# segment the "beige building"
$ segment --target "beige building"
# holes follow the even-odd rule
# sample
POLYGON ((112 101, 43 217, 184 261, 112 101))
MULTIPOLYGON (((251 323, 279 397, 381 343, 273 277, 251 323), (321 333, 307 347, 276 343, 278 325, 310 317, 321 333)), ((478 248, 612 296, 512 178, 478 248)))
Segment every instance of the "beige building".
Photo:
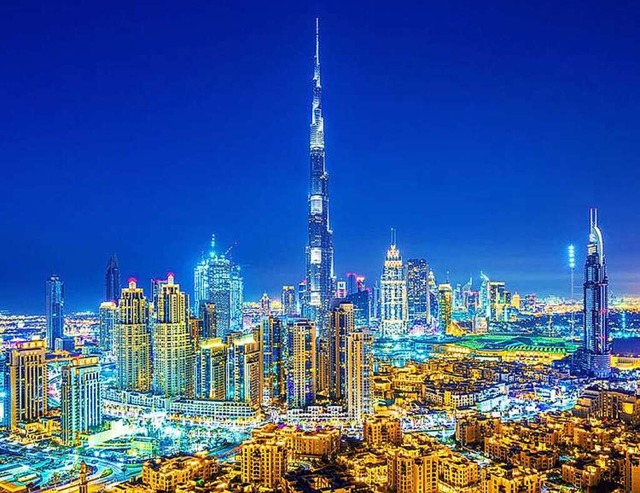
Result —
POLYGON ((388 456, 388 485, 390 490, 396 493, 437 493, 438 473, 438 456, 436 451, 423 448, 419 448, 411 446, 404 446, 391 451, 388 456))
POLYGON ((273 436, 268 436, 264 437, 255 437, 243 443, 241 447, 240 457, 241 473, 241 481, 245 483, 273 488, 281 484, 283 476, 287 469, 288 448, 285 438, 280 438, 273 436))
POLYGON ((438 493, 482 493, 482 486, 480 482, 480 474, 478 464, 467 459, 462 456, 456 454, 449 457, 443 458, 439 461, 438 470, 438 493))
POLYGON ((541 489, 541 483, 544 478, 537 471, 511 466, 496 466, 488 468, 485 484, 485 493, 540 493, 541 489))
MULTIPOLYGON (((218 469, 217 461, 213 458, 202 456, 185 456, 187 457, 165 458, 160 458, 149 461, 144 464, 142 472, 142 482, 147 489, 143 491, 161 491, 170 493, 174 492, 177 486, 192 480, 201 480, 205 481, 209 480, 218 469)), ((121 491, 138 491, 125 489, 121 491)))
POLYGON ((364 423, 363 436, 365 444, 371 447, 377 447, 387 445, 398 445, 402 444, 402 431, 399 418, 392 416, 373 415, 366 418, 364 423))

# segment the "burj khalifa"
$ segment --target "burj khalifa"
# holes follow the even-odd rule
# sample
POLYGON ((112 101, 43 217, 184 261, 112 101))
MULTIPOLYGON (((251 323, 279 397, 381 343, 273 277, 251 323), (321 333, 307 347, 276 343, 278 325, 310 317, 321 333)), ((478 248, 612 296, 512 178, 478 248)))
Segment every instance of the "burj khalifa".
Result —
POLYGON ((324 121, 322 111, 322 93, 319 50, 319 22, 316 18, 316 36, 313 81, 313 94, 310 133, 310 189, 308 201, 308 242, 306 248, 306 290, 304 296, 303 315, 316 323, 321 337, 326 333, 328 313, 335 291, 333 233, 330 226, 329 213, 328 175, 325 166, 324 121))

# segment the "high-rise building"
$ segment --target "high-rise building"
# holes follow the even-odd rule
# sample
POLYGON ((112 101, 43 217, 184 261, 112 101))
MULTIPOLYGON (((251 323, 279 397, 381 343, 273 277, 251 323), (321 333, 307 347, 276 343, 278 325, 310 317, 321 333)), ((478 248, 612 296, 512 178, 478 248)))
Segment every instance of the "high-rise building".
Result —
POLYGON ((117 257, 114 253, 108 261, 105 273, 105 296, 104 301, 110 301, 117 302, 121 293, 121 276, 117 257))
POLYGON ((353 304, 348 302, 340 302, 334 306, 329 315, 329 332, 328 336, 329 348, 329 359, 328 363, 329 383, 330 396, 337 401, 345 398, 347 389, 347 339, 349 335, 355 331, 354 308, 353 304))
POLYGON ((263 317, 267 317, 270 315, 271 311, 271 301, 267 293, 265 291, 265 294, 264 292, 260 301, 260 310, 261 314, 263 317))
POLYGON ((304 319, 288 321, 287 333, 288 339, 287 343, 286 374, 287 403, 289 408, 305 408, 314 403, 316 396, 317 360, 316 347, 316 328, 314 322, 304 319))
POLYGON ((230 298, 230 325, 231 331, 241 331, 243 328, 243 304, 244 300, 243 279, 240 266, 232 263, 230 269, 230 284, 229 288, 230 298))
POLYGON ((438 287, 438 302, 439 312, 438 323, 440 332, 443 334, 447 333, 452 322, 453 292, 450 284, 440 284, 438 287))
POLYGON ((587 362, 587 370, 591 375, 601 378, 609 377, 611 367, 611 345, 609 339, 608 314, 608 280, 605 261, 603 236, 598 224, 598 209, 590 209, 590 227, 589 242, 587 246, 587 258, 585 263, 583 312, 584 316, 584 345, 587 362))
POLYGON ((254 406, 260 406, 263 395, 263 376, 261 342, 259 332, 258 330, 252 334, 233 333, 227 337, 227 370, 226 374, 227 382, 226 388, 227 394, 227 400, 249 403, 254 406))
POLYGON ((282 307, 282 315, 287 316, 293 316, 297 315, 296 301, 296 297, 295 290, 294 286, 286 285, 282 287, 281 301, 282 307))
POLYGON ((196 397, 204 399, 221 400, 225 400, 226 396, 227 347, 220 338, 208 338, 200 341, 195 374, 195 391, 196 397))
POLYGON ((21 424, 36 422, 46 414, 48 409, 48 372, 45 358, 46 350, 45 341, 41 340, 17 343, 7 350, 4 387, 5 393, 4 416, 5 426, 13 430, 21 424))
POLYGON ((113 349, 116 356, 116 387, 122 390, 148 392, 151 387, 151 337, 149 327, 149 310, 148 303, 142 288, 138 288, 135 279, 131 278, 127 288, 122 289, 121 295, 118 304, 117 322, 115 326, 113 342, 113 349))
POLYGON ((217 322, 216 307, 213 302, 203 301, 199 306, 199 315, 202 321, 202 337, 206 339, 218 337, 217 322))
POLYGON ((346 300, 354 305, 354 322, 356 328, 369 328, 372 312, 372 292, 362 284, 357 290, 356 292, 347 295, 346 300))
POLYGON ((263 354, 263 369, 265 393, 270 399, 281 400, 286 396, 284 356, 286 336, 285 329, 286 325, 283 318, 275 317, 271 316, 262 320, 263 354))
POLYGON ((188 325, 188 303, 186 294, 180 290, 180 286, 174 282, 174 275, 169 272, 166 282, 162 284, 161 289, 154 299, 155 321, 153 329, 153 393, 169 397, 184 396, 192 396, 193 382, 193 346, 190 329, 188 325))
POLYGON ((346 349, 346 380, 345 391, 347 412, 352 419, 362 421, 365 415, 373 414, 373 398, 372 394, 373 378, 373 339, 369 333, 359 331, 347 334, 346 349))
POLYGON ((316 38, 314 66, 312 113, 310 129, 310 190, 308 202, 308 243, 306 247, 306 288, 303 307, 303 315, 315 323, 322 337, 326 331, 330 306, 335 290, 333 233, 330 227, 329 210, 328 176, 325 165, 324 122, 322 112, 322 97, 319 50, 319 24, 316 18, 316 38))
POLYGON ((116 322, 117 304, 113 301, 102 302, 99 308, 99 346, 102 353, 108 353, 112 351, 113 340, 113 336, 116 322))
POLYGON ((62 368, 61 381, 61 426, 63 443, 69 446, 76 446, 81 444, 89 433, 96 430, 101 426, 103 419, 102 415, 100 381, 100 369, 98 357, 84 357, 71 360, 68 365, 62 368))
POLYGON ((430 320, 429 275, 430 271, 429 267, 425 259, 409 259, 407 262, 407 291, 408 319, 410 324, 422 323, 426 325, 430 320))
POLYGON ((46 317, 46 337, 47 347, 51 350, 56 349, 56 340, 64 338, 64 284, 58 275, 52 275, 46 282, 46 301, 45 311, 46 317))
POLYGON ((386 336, 406 334, 408 319, 407 287, 403 262, 399 251, 396 245, 396 237, 394 232, 389 250, 387 252, 380 284, 380 318, 382 333, 386 336))
POLYGON ((193 312, 196 317, 201 317, 200 311, 203 303, 209 300, 208 268, 208 262, 206 257, 203 257, 198 263, 194 269, 194 289, 193 312))

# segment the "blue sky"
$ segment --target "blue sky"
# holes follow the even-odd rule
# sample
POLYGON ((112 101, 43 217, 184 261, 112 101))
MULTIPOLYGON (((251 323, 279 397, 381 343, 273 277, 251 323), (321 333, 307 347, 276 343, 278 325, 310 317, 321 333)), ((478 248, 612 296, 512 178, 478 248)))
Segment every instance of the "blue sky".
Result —
POLYGON ((403 257, 427 257, 440 280, 449 272, 453 282, 484 271, 492 278, 506 280, 514 291, 543 293, 568 293, 567 244, 577 245, 579 280, 588 228, 588 206, 599 206, 613 294, 640 293, 640 203, 637 199, 640 96, 640 6, 631 2, 494 2, 479 9, 479 2, 252 2, 223 6, 221 2, 89 3, 27 2, 3 6, 0 15, 2 118, 0 122, 0 145, 2 165, 0 307, 18 311, 43 312, 45 278, 55 271, 66 281, 68 309, 93 309, 102 298, 104 268, 111 253, 117 251, 123 274, 145 280, 175 271, 177 280, 191 289, 192 267, 214 231, 224 246, 237 241, 233 258, 244 267, 247 297, 278 293, 281 284, 298 282, 303 277, 314 17, 320 15, 327 152, 337 273, 362 272, 371 280, 379 275, 391 227, 396 227, 403 257))

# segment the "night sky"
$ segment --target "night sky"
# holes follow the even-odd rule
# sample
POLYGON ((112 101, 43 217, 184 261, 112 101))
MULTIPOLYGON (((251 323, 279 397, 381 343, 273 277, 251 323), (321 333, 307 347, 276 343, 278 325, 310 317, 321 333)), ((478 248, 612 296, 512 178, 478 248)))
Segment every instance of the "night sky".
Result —
POLYGON ((321 15, 321 50, 327 154, 337 275, 353 271, 378 278, 392 227, 396 227, 402 257, 425 256, 441 281, 449 270, 453 283, 483 272, 522 293, 565 294, 570 290, 565 248, 573 241, 577 246, 579 283, 588 231, 588 206, 599 206, 612 294, 640 293, 640 151, 640 5, 636 2, 541 1, 537 2, 296 2, 4 2, 0 10, 1 185, 0 218, 0 310, 44 313, 44 279, 55 271, 66 281, 67 310, 96 309, 103 292, 104 268, 112 251, 118 254, 124 279, 135 275, 146 288, 149 279, 171 272, 192 292, 192 267, 215 231, 223 248, 237 241, 232 257, 244 267, 247 298, 256 298, 265 290, 276 296, 282 284, 303 279, 314 17, 321 15))

